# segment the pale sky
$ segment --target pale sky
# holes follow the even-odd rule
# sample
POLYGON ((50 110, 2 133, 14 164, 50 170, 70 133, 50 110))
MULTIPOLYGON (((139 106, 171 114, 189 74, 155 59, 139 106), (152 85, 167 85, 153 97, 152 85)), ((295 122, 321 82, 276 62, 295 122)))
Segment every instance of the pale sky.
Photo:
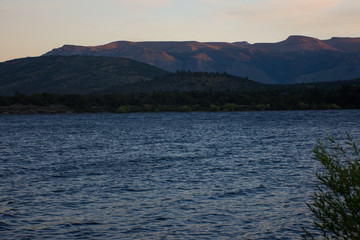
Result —
POLYGON ((41 55, 50 50, 68 44, 90 46, 100 45, 119 40, 138 41, 179 41, 226 42, 247 41, 251 43, 262 42, 276 42, 284 40, 290 35, 302 35, 325 39, 333 37, 360 37, 360 0, 0 0, 0 62, 16 58, 41 55))

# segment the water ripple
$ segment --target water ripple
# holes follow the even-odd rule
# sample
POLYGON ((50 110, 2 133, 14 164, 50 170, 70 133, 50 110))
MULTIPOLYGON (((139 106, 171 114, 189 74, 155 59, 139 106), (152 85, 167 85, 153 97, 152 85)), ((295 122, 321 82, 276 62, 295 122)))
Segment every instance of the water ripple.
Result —
POLYGON ((14 115, 0 116, 0 234, 5 239, 210 239, 300 239, 302 226, 310 225, 310 217, 306 204, 313 190, 314 173, 318 166, 312 158, 312 148, 316 140, 331 135, 341 138, 346 131, 356 138, 360 135, 360 111, 298 111, 292 112, 201 113, 114 114, 14 115))

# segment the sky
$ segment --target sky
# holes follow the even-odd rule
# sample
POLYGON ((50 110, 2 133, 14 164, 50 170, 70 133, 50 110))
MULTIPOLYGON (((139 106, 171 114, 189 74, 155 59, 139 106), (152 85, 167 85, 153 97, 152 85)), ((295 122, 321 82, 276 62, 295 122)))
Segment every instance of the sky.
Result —
POLYGON ((333 37, 360 37, 360 0, 354 0, 0 0, 0 62, 17 58, 32 56, 39 56, 53 49, 67 44, 89 46, 101 45, 119 40, 136 41, 189 41, 212 42, 228 42, 247 41, 251 43, 266 42, 276 42, 284 40, 291 35, 302 35, 314 37, 320 39, 329 39, 333 37))

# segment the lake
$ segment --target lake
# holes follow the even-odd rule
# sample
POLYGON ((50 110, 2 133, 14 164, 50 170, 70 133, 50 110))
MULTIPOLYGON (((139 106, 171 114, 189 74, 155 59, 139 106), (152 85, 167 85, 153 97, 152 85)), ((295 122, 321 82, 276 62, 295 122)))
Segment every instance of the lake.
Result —
POLYGON ((269 112, 200 113, 85 114, 31 115, 0 115, 0 238, 9 239, 301 239, 301 227, 310 225, 311 215, 305 203, 311 200, 315 180, 314 173, 320 166, 313 158, 312 150, 317 139, 325 140, 327 136, 334 136, 338 139, 344 139, 347 131, 358 143, 360 139, 360 110, 338 111, 291 111, 269 112))

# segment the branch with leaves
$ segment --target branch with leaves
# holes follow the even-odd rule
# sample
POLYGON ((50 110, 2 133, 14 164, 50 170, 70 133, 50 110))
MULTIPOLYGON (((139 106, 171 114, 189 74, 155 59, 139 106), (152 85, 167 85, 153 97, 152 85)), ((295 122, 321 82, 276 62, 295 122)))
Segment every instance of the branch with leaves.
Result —
POLYGON ((314 227, 311 231, 305 230, 304 239, 360 239, 360 158, 359 149, 351 138, 348 135, 346 142, 341 144, 330 137, 327 145, 319 141, 314 149, 315 159, 319 161, 323 166, 322 170, 316 173, 318 181, 316 191, 313 196, 313 203, 308 205, 316 220, 313 221, 314 227))

